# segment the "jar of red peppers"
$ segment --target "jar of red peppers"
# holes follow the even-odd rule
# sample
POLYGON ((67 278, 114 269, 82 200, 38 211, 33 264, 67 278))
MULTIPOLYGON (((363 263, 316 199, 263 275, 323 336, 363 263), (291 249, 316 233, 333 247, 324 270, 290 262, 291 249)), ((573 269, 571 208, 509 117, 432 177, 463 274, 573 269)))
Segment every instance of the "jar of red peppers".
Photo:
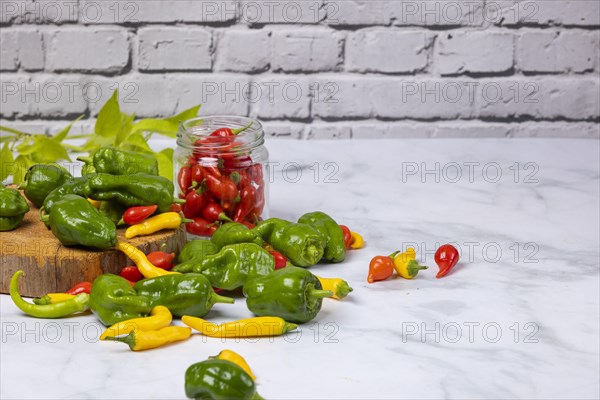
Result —
POLYGON ((266 164, 268 160, 268 152, 264 145, 264 134, 262 126, 258 121, 246 117, 228 116, 209 116, 189 120, 182 123, 177 136, 178 147, 174 155, 175 179, 178 196, 186 201, 181 207, 184 216, 194 221, 186 224, 186 231, 193 236, 211 236, 220 224, 231 221, 239 222, 251 228, 260 220, 267 218, 268 189, 266 177, 266 164))

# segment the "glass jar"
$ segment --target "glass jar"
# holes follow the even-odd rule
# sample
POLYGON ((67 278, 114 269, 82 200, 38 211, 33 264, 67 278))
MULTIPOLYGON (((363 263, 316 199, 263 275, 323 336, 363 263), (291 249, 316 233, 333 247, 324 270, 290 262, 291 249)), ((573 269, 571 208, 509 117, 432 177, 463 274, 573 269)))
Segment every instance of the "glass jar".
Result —
POLYGON ((181 123, 177 137, 177 148, 174 154, 174 181, 178 197, 187 200, 181 207, 185 217, 195 220, 185 225, 189 236, 211 236, 221 223, 231 221, 240 222, 251 228, 259 221, 268 218, 268 183, 265 179, 267 172, 268 152, 264 145, 264 134, 262 125, 256 120, 244 117, 232 116, 209 116, 188 120, 181 123))

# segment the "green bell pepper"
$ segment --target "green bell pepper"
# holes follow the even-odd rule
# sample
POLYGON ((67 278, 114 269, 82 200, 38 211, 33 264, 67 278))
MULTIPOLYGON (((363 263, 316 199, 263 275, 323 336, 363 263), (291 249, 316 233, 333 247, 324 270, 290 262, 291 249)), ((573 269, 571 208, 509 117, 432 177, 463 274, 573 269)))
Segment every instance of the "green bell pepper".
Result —
POLYGON ((60 241, 64 246, 80 245, 104 250, 114 246, 117 242, 116 235, 116 227, 112 221, 98 212, 86 199, 76 195, 65 195, 60 200, 53 204, 51 214, 42 216, 42 220, 48 222, 53 233, 60 241))
POLYGON ((138 295, 127 280, 117 275, 109 274, 103 274, 96 278, 93 282, 90 294, 89 304, 92 311, 100 320, 104 325, 109 326, 128 319, 143 317, 149 315, 153 307, 151 300, 147 297, 138 295))
POLYGON ((38 208, 42 206, 45 199, 51 191, 67 182, 73 178, 71 174, 60 165, 52 164, 36 164, 29 168, 25 176, 25 180, 19 187, 24 190, 25 196, 38 208))
POLYGON ((112 175, 104 173, 98 173, 90 177, 87 184, 84 189, 85 196, 94 200, 114 200, 127 207, 146 205, 158 205, 158 213, 162 213, 168 211, 173 201, 174 185, 169 179, 158 176, 146 174, 124 175, 112 175))
POLYGON ((218 288, 226 290, 233 290, 242 286, 249 281, 269 274, 274 271, 275 261, 269 252, 254 243, 240 243, 223 247, 218 253, 207 256, 202 259, 193 259, 178 265, 173 268, 174 271, 184 273, 192 271, 206 276, 209 280, 212 286, 218 288))
POLYGON ((256 385, 253 379, 242 368, 230 361, 215 359, 210 359, 192 365, 186 370, 185 377, 185 388, 186 396, 191 399, 203 400, 207 399, 220 400, 230 400, 234 399, 247 400, 260 400, 264 399, 256 392, 256 385))
POLYGON ((346 253, 346 249, 345 245, 343 232, 339 224, 328 215, 319 211, 303 214, 298 220, 298 222, 313 226, 317 230, 319 231, 326 240, 326 244, 324 250, 324 256, 325 260, 336 263, 344 261, 346 253))
POLYGON ((113 201, 102 201, 98 209, 101 214, 108 218, 116 225, 120 222, 122 217, 124 213, 128 208, 117 202, 113 201))
POLYGON ((15 229, 22 221, 25 215, 29 210, 29 206, 27 202, 23 197, 18 190, 11 188, 7 188, 3 186, 0 186, 0 231, 7 231, 15 229))
POLYGON ((192 240, 185 244, 178 256, 178 263, 184 263, 193 259, 199 258, 200 259, 205 258, 206 256, 214 254, 218 252, 217 247, 209 240, 200 239, 198 240, 192 240))
POLYGON ((106 173, 114 175, 129 175, 140 173, 154 175, 158 175, 158 164, 157 160, 153 155, 117 149, 115 147, 102 147, 95 151, 92 157, 80 157, 77 159, 86 163, 82 169, 82 175, 86 175, 96 173, 106 173))
POLYGON ((50 213, 53 205, 59 200, 66 195, 72 194, 84 197, 84 189, 88 179, 87 177, 79 177, 73 179, 54 189, 47 195, 40 210, 48 214, 50 213))
POLYGON ((227 245, 242 243, 248 243, 252 242, 262 246, 264 241, 258 236, 257 232, 251 230, 246 226, 240 223, 230 222, 222 225, 214 232, 211 238, 212 243, 219 249, 220 249, 227 245))
POLYGON ((303 267, 308 267, 317 264, 323 256, 326 243, 325 239, 318 230, 309 225, 299 223, 295 224, 278 218, 270 218, 259 223, 252 231, 256 232, 262 239, 272 245, 274 249, 282 253, 292 264, 303 267))
POLYGON ((305 323, 313 319, 321 309, 322 299, 334 295, 331 291, 323 290, 319 279, 305 269, 292 266, 277 270, 266 276, 250 281, 244 285, 243 291, 248 309, 258 316, 277 316, 294 323, 305 323))
POLYGON ((188 315, 198 317, 202 317, 207 314, 215 303, 233 303, 234 299, 221 296, 215 293, 209 281, 205 276, 198 274, 170 274, 153 278, 145 279, 137 282, 133 288, 137 294, 148 298, 153 306, 161 305, 167 307, 173 315, 178 316, 188 315))

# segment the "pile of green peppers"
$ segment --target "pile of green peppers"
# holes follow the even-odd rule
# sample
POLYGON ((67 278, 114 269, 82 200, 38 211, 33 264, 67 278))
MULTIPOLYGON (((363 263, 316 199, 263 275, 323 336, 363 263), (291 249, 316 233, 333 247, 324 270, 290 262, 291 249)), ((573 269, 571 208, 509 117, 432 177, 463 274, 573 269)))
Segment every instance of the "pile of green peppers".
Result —
POLYGON ((251 376, 239 366, 230 361, 212 358, 192 365, 186 370, 185 377, 185 390, 187 398, 196 399, 228 399, 259 400, 263 399, 257 392, 255 383, 251 376))
POLYGON ((0 231, 7 231, 15 229, 22 221, 25 215, 29 210, 29 206, 26 201, 21 195, 18 190, 1 186, 0 189, 0 231))

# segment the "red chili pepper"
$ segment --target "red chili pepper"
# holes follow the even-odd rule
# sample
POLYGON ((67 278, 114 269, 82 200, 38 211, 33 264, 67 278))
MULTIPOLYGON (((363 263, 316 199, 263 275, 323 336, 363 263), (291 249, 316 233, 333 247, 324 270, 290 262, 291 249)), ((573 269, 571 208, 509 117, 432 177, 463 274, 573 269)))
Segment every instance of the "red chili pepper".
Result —
POLYGON ((349 249, 351 244, 352 244, 352 235, 350 230, 347 226, 343 225, 339 225, 342 230, 344 238, 344 241, 346 249, 349 249))
POLYGON ((169 212, 176 212, 178 213, 182 211, 182 207, 178 204, 174 203, 175 204, 171 204, 169 208, 169 212))
POLYGON ((167 253, 163 251, 155 251, 147 254, 147 259, 155 266, 167 270, 171 270, 173 266, 173 261, 175 257, 175 253, 167 253))
POLYGON ((227 172, 238 171, 246 169, 252 165, 252 161, 251 157, 247 156, 243 156, 235 155, 235 153, 230 153, 233 155, 229 155, 222 157, 223 161, 222 165, 222 169, 227 172))
POLYGON ((274 257, 275 263, 275 270, 280 269, 286 267, 288 261, 286 257, 281 253, 275 250, 268 250, 270 254, 274 257))
POLYGON ((192 180, 191 187, 193 188, 197 187, 203 181, 204 177, 204 171, 201 165, 196 164, 191 167, 191 182, 192 180))
POLYGON ((256 188, 250 185, 243 188, 240 193, 241 200, 236 207, 233 220, 236 222, 240 222, 245 219, 255 206, 256 188))
POLYGON ((393 274, 394 270, 393 257, 400 251, 397 251, 388 256, 376 256, 370 261, 368 278, 367 279, 368 283, 372 283, 376 281, 386 280, 393 274))
POLYGON ((212 203, 207 204, 202 211, 202 215, 204 219, 210 223, 213 223, 217 221, 227 221, 231 222, 231 220, 225 213, 222 207, 218 204, 214 202, 210 202, 212 203))
POLYGON ((209 190, 214 196, 223 201, 234 201, 238 194, 237 186, 232 180, 226 177, 218 178, 210 174, 206 176, 205 181, 209 190))
POLYGON ((191 223, 186 223, 186 230, 191 234, 199 236, 211 236, 215 232, 218 227, 217 224, 210 223, 204 219, 199 217, 195 217, 191 223))
POLYGON ((255 203, 254 208, 249 215, 254 219, 258 219, 260 220, 264 207, 265 203, 264 194, 264 187, 262 186, 256 189, 255 199, 255 203))
POLYGON ((126 266, 121 270, 120 275, 122 277, 126 279, 131 282, 136 282, 142 279, 143 277, 138 268, 139 267, 133 266, 126 266))
POLYGON ((251 180, 257 184, 257 185, 262 186, 264 185, 264 180, 262 164, 258 163, 254 164, 248 168, 248 174, 251 180))
POLYGON ((149 206, 136 206, 128 208, 124 213, 122 218, 123 222, 129 225, 133 225, 138 224, 154 213, 157 209, 157 205, 153 205, 149 206))
POLYGON ((243 127, 235 129, 233 129, 226 127, 220 128, 212 132, 209 136, 228 137, 235 136, 249 128, 253 123, 253 121, 252 120, 249 124, 243 127))
POLYGON ((438 248, 434 256, 434 259, 439 268, 439 272, 436 274, 436 278, 441 278, 448 274, 452 268, 456 265, 459 259, 459 254, 457 249, 453 246, 449 244, 445 244, 438 248))
POLYGON ((221 171, 219 170, 218 166, 214 165, 204 165, 202 166, 203 172, 203 177, 205 178, 210 175, 214 177, 220 178, 222 175, 221 171))
POLYGON ((182 193, 187 193, 188 190, 191 185, 192 181, 191 174, 191 168, 188 166, 182 166, 178 174, 178 179, 177 179, 179 186, 180 189, 182 193))
POLYGON ((79 283, 75 285, 65 292, 65 293, 75 295, 82 293, 85 293, 90 294, 91 290, 92 284, 93 283, 85 281, 79 283))
POLYGON ((201 211, 205 207, 209 200, 200 190, 191 190, 186 197, 186 201, 183 207, 183 213, 186 218, 192 218, 200 215, 201 211))

